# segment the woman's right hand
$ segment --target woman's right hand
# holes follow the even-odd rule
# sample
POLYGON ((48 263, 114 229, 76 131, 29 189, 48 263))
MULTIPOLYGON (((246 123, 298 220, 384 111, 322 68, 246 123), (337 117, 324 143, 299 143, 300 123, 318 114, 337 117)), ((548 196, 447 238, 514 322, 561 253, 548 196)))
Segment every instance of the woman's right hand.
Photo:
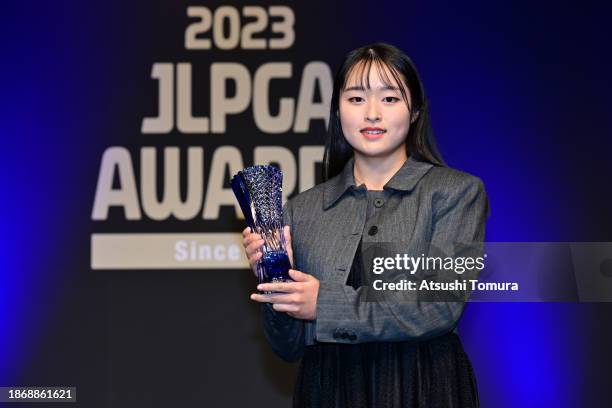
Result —
POLYGON ((262 251, 259 249, 263 246, 264 242, 260 234, 254 233, 252 232, 250 227, 246 227, 242 232, 243 236, 243 244, 248 261, 253 272, 257 278, 257 263, 262 256, 262 251))
MULTIPOLYGON (((263 255, 261 250, 260 250, 264 243, 264 241, 260 234, 251 232, 251 227, 247 227, 242 231, 243 237, 243 244, 248 261, 255 276, 257 277, 257 263, 263 255)), ((285 245, 292 269, 294 267, 292 245, 290 226, 284 226, 283 231, 285 241, 285 245)))

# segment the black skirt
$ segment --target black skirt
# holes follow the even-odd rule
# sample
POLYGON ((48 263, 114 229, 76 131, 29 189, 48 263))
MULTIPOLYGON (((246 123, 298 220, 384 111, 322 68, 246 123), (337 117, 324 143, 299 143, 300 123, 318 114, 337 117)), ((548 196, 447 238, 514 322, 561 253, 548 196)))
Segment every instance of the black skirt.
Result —
POLYGON ((327 343, 320 343, 307 347, 299 369, 294 395, 293 406, 297 408, 315 407, 320 408, 402 407, 445 408, 463 408, 479 406, 475 379, 470 362, 465 354, 458 337, 453 332, 443 336, 419 343, 397 342, 365 343, 352 345, 327 343))
MULTIPOLYGON (((356 344, 319 343, 306 347, 299 369, 293 397, 293 408, 380 408, 412 407, 427 408, 470 408, 479 406, 476 382, 470 362, 457 335, 452 332, 442 336, 422 342, 379 342, 356 344)), ((361 257, 358 249, 347 283, 355 288, 360 286, 361 257)))

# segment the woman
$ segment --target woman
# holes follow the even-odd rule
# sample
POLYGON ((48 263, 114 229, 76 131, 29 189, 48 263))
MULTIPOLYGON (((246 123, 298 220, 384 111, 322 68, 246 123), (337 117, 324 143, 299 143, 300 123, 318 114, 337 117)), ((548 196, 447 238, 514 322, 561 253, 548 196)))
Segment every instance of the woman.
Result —
MULTIPOLYGON (((293 268, 289 274, 295 282, 260 284, 258 290, 276 292, 271 294, 252 294, 250 299, 262 303, 265 336, 275 352, 288 362, 302 358, 293 398, 295 407, 478 407, 476 383, 470 363, 456 334, 456 326, 464 306, 464 302, 366 301, 373 288, 365 284, 367 269, 362 266, 361 244, 392 242, 427 242, 434 248, 448 248, 452 242, 483 242, 488 203, 482 182, 476 177, 446 167, 436 148, 430 125, 427 102, 417 71, 409 58, 395 47, 385 44, 374 44, 356 49, 347 55, 335 78, 330 115, 329 135, 324 154, 324 182, 288 201, 284 208, 285 235, 293 268)), ((243 231, 246 254, 253 269, 260 258, 261 237, 247 229, 243 231)), ((412 292, 402 295, 409 299, 418 295, 412 292)))

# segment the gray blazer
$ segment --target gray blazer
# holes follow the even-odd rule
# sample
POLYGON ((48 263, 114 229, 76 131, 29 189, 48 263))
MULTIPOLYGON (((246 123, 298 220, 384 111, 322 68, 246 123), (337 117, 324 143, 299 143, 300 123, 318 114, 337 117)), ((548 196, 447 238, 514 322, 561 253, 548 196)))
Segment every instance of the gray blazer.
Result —
POLYGON ((384 215, 375 221, 377 229, 375 235, 363 234, 373 226, 366 225, 366 186, 355 186, 353 171, 354 158, 351 158, 339 175, 296 196, 286 203, 283 210, 284 221, 291 229, 295 269, 311 274, 320 280, 316 320, 310 321, 295 319, 282 312, 275 312, 269 303, 262 304, 264 333, 273 350, 284 360, 293 361, 300 359, 306 346, 316 342, 353 343, 380 341, 417 341, 445 334, 455 328, 464 308, 464 302, 379 302, 363 301, 370 288, 362 286, 356 290, 346 283, 359 242, 392 242, 418 240, 442 247, 451 242, 483 242, 485 237, 485 224, 489 211, 488 201, 482 181, 477 177, 452 169, 418 161, 410 157, 385 186, 384 215))

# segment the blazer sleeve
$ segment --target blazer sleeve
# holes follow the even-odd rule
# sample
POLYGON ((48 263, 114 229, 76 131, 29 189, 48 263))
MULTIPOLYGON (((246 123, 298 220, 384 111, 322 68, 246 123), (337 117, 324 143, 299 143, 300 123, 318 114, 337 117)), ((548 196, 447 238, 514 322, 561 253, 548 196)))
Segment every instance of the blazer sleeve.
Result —
MULTIPOLYGON (((387 299, 364 301, 373 298, 374 289, 365 285, 356 290, 349 286, 338 282, 321 281, 317 303, 316 340, 326 342, 357 342, 421 340, 438 336, 450 331, 456 326, 465 306, 466 292, 462 293, 453 301, 419 301, 418 291, 401 291, 401 301, 394 302, 387 299), (338 337, 338 331, 350 334, 338 337)), ((431 247, 448 249, 450 243, 471 243, 484 241, 486 220, 489 212, 489 205, 482 181, 478 177, 470 176, 450 186, 448 194, 433 211, 431 247)))
MULTIPOLYGON (((290 362, 299 360, 303 355, 305 344, 305 329, 303 320, 296 319, 283 312, 275 311, 270 303, 261 304, 264 333, 266 338, 275 353, 284 360, 290 362)), ((290 226, 293 233, 292 220, 292 211, 290 201, 287 201, 283 208, 283 224, 290 226)))

